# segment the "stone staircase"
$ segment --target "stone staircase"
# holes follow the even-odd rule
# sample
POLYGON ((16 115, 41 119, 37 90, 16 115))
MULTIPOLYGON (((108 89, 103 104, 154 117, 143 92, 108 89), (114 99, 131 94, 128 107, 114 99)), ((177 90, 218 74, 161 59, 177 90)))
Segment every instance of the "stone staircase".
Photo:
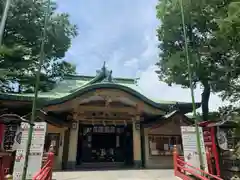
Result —
POLYGON ((97 163, 93 162, 95 163, 82 163, 81 165, 77 165, 76 168, 78 170, 96 170, 103 169, 101 170, 108 169, 118 169, 122 168, 120 169, 124 168, 124 164, 125 166, 124 162, 95 162, 97 163))

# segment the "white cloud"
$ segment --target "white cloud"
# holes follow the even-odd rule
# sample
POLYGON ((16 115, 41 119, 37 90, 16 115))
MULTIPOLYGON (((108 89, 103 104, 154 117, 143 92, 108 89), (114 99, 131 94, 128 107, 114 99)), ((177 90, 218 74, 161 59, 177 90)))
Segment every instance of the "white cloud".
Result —
POLYGON ((130 67, 134 67, 138 66, 139 59, 135 58, 130 59, 129 61, 125 61, 124 66, 128 67, 132 68, 130 67))
MULTIPOLYGON (((139 85, 142 91, 148 95, 150 97, 156 99, 170 101, 174 101, 191 102, 191 96, 190 89, 181 88, 181 86, 175 85, 171 87, 166 84, 167 83, 160 82, 155 72, 156 68, 155 66, 149 66, 146 71, 143 71, 140 76, 139 85)), ((219 106, 220 107, 228 102, 222 102, 220 98, 217 95, 211 94, 209 105, 210 110, 213 111, 217 110, 219 106)), ((202 91, 200 87, 198 87, 198 88, 194 90, 195 94, 195 101, 197 102, 201 102, 201 95, 202 91)), ((200 108, 199 111, 201 111, 200 108)))
MULTIPOLYGON (((158 0, 132 0, 131 2, 128 0, 117 1, 107 0, 103 3, 99 0, 91 0, 87 1, 81 0, 76 1, 74 0, 57 0, 59 7, 58 11, 67 12, 70 14, 71 21, 79 26, 79 36, 72 41, 72 46, 67 54, 67 59, 72 62, 76 63, 78 71, 84 73, 94 72, 94 69, 98 68, 103 61, 107 61, 110 67, 117 76, 134 76, 139 67, 142 69, 148 67, 150 62, 145 62, 147 59, 154 59, 148 55, 151 55, 150 49, 145 49, 145 47, 149 47, 152 37, 155 36, 155 31, 158 21, 155 17, 155 6, 158 0), (116 54, 121 54, 121 58, 116 58, 116 54), (98 54, 102 54, 102 56, 98 56, 98 54), (136 59, 139 59, 138 64, 136 59), (149 37, 148 40, 144 38, 149 37)), ((153 43, 152 46, 156 46, 153 43)))
POLYGON ((135 77, 140 72, 145 70, 148 66, 156 63, 158 59, 158 53, 159 49, 157 47, 157 41, 155 33, 149 33, 152 31, 144 33, 146 34, 143 37, 143 41, 144 47, 140 53, 130 59, 125 61, 124 66, 130 70, 130 69, 136 72, 135 77))
POLYGON ((156 32, 155 31, 151 33, 151 36, 147 34, 146 35, 145 37, 146 47, 141 56, 144 59, 149 61, 149 59, 149 58, 153 59, 151 60, 150 61, 154 60, 158 57, 158 53, 159 49, 157 48, 158 42, 156 35, 156 32))
MULTIPOLYGON (((77 0, 57 0, 59 7, 59 11, 68 12, 70 15, 72 22, 78 25, 79 29, 79 36, 72 41, 72 46, 67 54, 66 59, 78 65, 78 72, 88 75, 93 73, 102 66, 103 61, 107 61, 108 67, 113 70, 113 76, 124 77, 140 77, 139 85, 146 94, 156 99, 172 101, 187 101, 191 102, 190 89, 183 89, 179 86, 168 87, 165 83, 159 81, 155 72, 156 68, 153 64, 157 63, 159 50, 157 46, 159 41, 156 38, 156 28, 160 22, 156 18, 156 5, 159 0, 123 0, 119 1, 113 0, 106 0, 103 4, 101 0, 77 0)), ((222 103, 219 97, 215 95, 211 95, 210 102, 210 110, 216 110, 222 103)), ((200 88, 196 88, 195 93, 196 101, 200 101, 202 92, 200 88)))

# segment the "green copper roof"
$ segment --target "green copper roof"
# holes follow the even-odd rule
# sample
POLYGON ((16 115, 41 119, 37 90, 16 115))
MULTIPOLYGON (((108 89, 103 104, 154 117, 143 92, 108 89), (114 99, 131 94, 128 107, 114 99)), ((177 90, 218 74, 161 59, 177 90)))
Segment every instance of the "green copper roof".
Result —
MULTIPOLYGON (((96 77, 90 76, 85 76, 71 75, 65 76, 63 80, 57 84, 55 88, 48 92, 39 92, 38 96, 40 101, 41 101, 46 105, 50 105, 55 104, 62 103, 69 100, 95 89, 104 88, 119 89, 124 91, 140 99, 146 103, 156 108, 166 109, 167 106, 178 104, 183 107, 185 107, 191 111, 191 103, 178 102, 172 101, 162 101, 153 99, 144 95, 140 88, 136 83, 136 79, 118 78, 112 78, 112 72, 107 70, 104 64, 101 70, 98 71, 96 77)), ((12 100, 16 100, 31 101, 35 94, 6 94, 0 93, 0 99, 12 100)), ((197 102, 197 107, 201 106, 197 102)))

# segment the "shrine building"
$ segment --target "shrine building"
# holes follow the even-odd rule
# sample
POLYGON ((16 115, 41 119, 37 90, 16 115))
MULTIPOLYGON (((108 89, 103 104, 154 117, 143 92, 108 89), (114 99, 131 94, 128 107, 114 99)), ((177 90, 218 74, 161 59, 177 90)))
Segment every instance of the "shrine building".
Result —
MULTIPOLYGON (((36 121, 43 121, 47 122, 47 130, 45 142, 45 151, 47 151, 50 145, 54 145, 55 159, 55 169, 69 169, 86 168, 115 167, 119 168, 123 167, 148 168, 169 168, 173 167, 172 153, 173 145, 177 144, 180 150, 182 147, 180 125, 192 125, 192 120, 184 115, 192 111, 192 103, 180 102, 169 102, 153 99, 142 93, 135 80, 136 79, 114 78, 109 70, 104 66, 97 73, 95 77, 89 76, 71 75, 65 76, 63 80, 58 83, 55 88, 48 92, 39 92, 38 109, 36 115, 36 121)), ((29 120, 31 115, 32 101, 35 94, 22 94, 18 93, 12 94, 0 93, 0 114, 15 114, 29 120)), ((2 151, 11 151, 16 131, 16 125, 11 124, 4 127, 4 133, 2 143, 2 151)), ((196 103, 196 107, 200 107, 200 103, 196 103)))

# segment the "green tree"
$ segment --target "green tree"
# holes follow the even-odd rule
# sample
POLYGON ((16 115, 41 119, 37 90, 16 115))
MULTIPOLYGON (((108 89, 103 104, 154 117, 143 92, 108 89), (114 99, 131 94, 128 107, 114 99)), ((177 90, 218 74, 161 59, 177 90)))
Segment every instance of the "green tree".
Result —
MULTIPOLYGON (((232 56, 225 44, 224 39, 218 37, 219 27, 218 20, 225 17, 227 14, 226 8, 229 4, 230 0, 193 1, 189 0, 183 0, 183 4, 185 21, 185 25, 187 36, 186 42, 187 41, 189 49, 189 55, 194 85, 200 84, 203 88, 202 95, 202 106, 203 120, 208 120, 209 107, 208 106, 211 91, 220 91, 222 83, 223 81, 226 85, 225 79, 221 80, 221 78, 225 76, 226 64, 224 63, 228 62, 228 57, 232 56)), ((157 73, 160 79, 170 85, 175 83, 183 86, 184 87, 189 87, 188 69, 185 54, 184 43, 185 41, 183 33, 183 26, 181 18, 180 0, 160 0, 157 6, 157 18, 160 20, 161 24, 157 30, 158 36, 160 43, 159 47, 160 49, 160 57, 157 63, 159 69, 157 73)))
MULTIPOLYGON (((28 0, 23 1, 21 0, 14 0, 11 5, 6 24, 3 40, 3 44, 0 49, 0 72, 2 72, 0 78, 0 90, 4 92, 13 91, 12 84, 19 84, 18 90, 22 92, 32 92, 33 90, 35 79, 36 69, 39 59, 40 45, 44 23, 44 17, 47 5, 47 0, 34 0, 36 1, 28 0)), ((63 60, 66 52, 69 48, 71 44, 71 40, 77 35, 77 29, 76 25, 71 24, 69 20, 69 15, 65 13, 60 13, 56 12, 56 3, 52 2, 51 5, 50 16, 47 27, 47 36, 45 42, 45 59, 41 74, 40 90, 46 91, 52 88, 57 80, 63 76, 64 74, 75 73, 75 66, 63 60)), ((0 0, 0 14, 2 14, 5 0, 0 0)))
POLYGON ((221 41, 225 42, 223 47, 228 50, 229 56, 228 61, 223 63, 225 63, 223 67, 225 67, 225 76, 222 77, 222 79, 221 83, 217 83, 216 86, 216 90, 218 90, 222 91, 222 95, 223 99, 228 99, 235 103, 240 100, 240 78, 239 80, 240 72, 240 45, 239 47, 240 39, 240 2, 231 2, 227 8, 227 15, 223 18, 218 20, 219 30, 217 33, 218 38, 222 40, 221 41))

